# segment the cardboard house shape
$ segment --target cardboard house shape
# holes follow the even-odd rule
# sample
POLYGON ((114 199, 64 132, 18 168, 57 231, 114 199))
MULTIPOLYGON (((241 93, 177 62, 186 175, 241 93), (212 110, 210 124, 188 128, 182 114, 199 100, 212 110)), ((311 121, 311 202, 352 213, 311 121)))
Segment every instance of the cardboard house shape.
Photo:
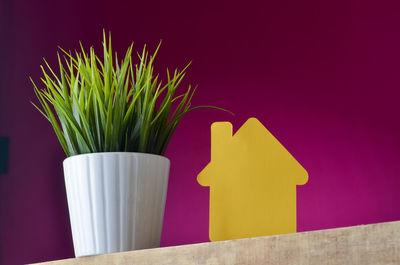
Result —
POLYGON ((255 118, 249 118, 236 133, 232 136, 232 124, 228 122, 214 122, 211 127, 211 161, 198 175, 198 181, 201 185, 210 187, 210 198, 209 235, 211 241, 216 241, 289 233, 297 232, 296 217, 296 186, 305 184, 308 180, 308 173, 266 128, 255 118))

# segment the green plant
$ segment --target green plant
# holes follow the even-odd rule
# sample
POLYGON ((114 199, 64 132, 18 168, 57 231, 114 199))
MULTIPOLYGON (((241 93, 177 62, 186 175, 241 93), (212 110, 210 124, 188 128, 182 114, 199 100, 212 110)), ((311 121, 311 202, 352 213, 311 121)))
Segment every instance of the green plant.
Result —
POLYGON ((167 147, 174 132, 184 115, 195 109, 207 107, 221 109, 213 106, 203 106, 191 107, 191 101, 196 89, 189 86, 185 93, 176 96, 175 92, 185 76, 185 72, 190 63, 182 71, 176 70, 172 74, 167 70, 167 80, 164 85, 154 73, 153 63, 160 46, 155 51, 150 57, 144 46, 142 53, 138 55, 139 63, 134 65, 132 59, 133 42, 129 47, 123 60, 119 63, 116 54, 114 59, 113 54, 110 34, 107 42, 106 36, 103 31, 103 43, 104 57, 102 62, 91 47, 88 55, 80 43, 81 51, 73 53, 60 49, 64 55, 58 55, 58 59, 60 74, 56 74, 44 59, 47 69, 42 66, 44 89, 39 89, 33 81, 34 90, 42 108, 32 103, 51 124, 65 153, 69 156, 86 153, 101 152, 143 152, 164 155, 167 147))

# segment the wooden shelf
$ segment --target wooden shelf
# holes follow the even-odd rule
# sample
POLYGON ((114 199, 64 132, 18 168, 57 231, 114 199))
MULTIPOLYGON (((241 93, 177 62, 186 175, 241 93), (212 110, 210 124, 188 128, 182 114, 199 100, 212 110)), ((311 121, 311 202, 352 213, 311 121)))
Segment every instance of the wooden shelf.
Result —
POLYGON ((276 264, 284 265, 289 264, 305 264, 309 265, 336 264, 400 264, 400 221, 384 223, 299 233, 273 236, 243 239, 171 247, 133 251, 48 262, 39 264, 56 265, 124 265, 141 264, 145 265, 156 264, 174 265, 183 264, 189 264, 193 265, 202 264, 276 264))

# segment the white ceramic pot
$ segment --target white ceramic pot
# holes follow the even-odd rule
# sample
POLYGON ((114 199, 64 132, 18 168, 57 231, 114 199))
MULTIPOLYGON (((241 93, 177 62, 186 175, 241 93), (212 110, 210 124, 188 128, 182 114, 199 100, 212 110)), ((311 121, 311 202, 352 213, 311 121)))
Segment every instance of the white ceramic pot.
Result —
POLYGON ((162 156, 140 153, 109 152, 111 153, 97 153, 78 155, 67 158, 63 163, 68 203, 74 248, 76 257, 148 248, 159 247, 164 213, 170 163, 168 159, 162 156))

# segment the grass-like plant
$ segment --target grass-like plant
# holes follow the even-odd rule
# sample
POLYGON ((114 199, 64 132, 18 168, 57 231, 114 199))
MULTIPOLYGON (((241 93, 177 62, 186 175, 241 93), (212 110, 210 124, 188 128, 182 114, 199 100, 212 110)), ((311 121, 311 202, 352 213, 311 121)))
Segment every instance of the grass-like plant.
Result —
POLYGON ((63 56, 58 55, 59 76, 56 74, 45 60, 46 69, 42 66, 44 89, 39 89, 33 81, 34 90, 42 108, 32 103, 51 124, 66 155, 70 156, 79 154, 99 152, 140 152, 164 155, 173 134, 184 115, 195 109, 206 107, 221 109, 213 106, 203 106, 191 107, 191 101, 196 89, 189 86, 185 93, 176 96, 175 92, 185 76, 185 72, 190 63, 182 70, 175 70, 172 74, 167 70, 167 79, 165 83, 160 80, 159 75, 155 75, 153 64, 160 45, 151 56, 144 47, 142 53, 138 55, 138 63, 134 64, 132 59, 133 43, 129 47, 123 60, 119 62, 116 53, 114 59, 111 43, 111 35, 107 38, 103 31, 103 61, 96 55, 92 46, 87 54, 81 45, 81 51, 67 52, 61 48, 63 56))

